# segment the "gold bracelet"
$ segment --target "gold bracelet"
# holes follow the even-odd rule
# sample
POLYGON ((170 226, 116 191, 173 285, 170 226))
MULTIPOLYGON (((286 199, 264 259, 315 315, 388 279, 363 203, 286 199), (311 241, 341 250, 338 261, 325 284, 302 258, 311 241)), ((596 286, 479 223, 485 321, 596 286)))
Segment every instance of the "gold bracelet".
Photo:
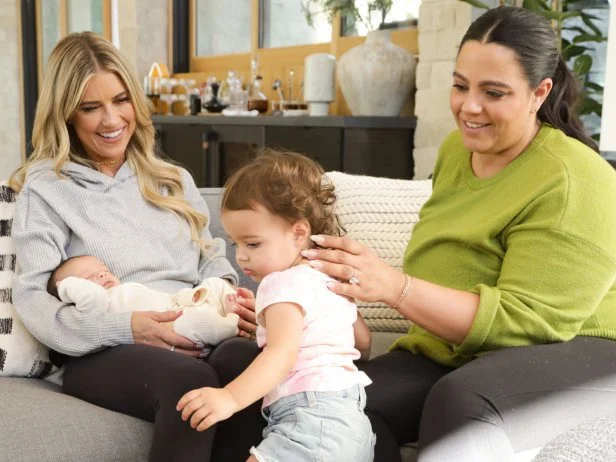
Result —
POLYGON ((405 275, 405 282, 400 296, 397 302, 392 308, 396 310, 397 311, 399 310, 400 306, 406 299, 413 285, 413 280, 411 276, 405 275))

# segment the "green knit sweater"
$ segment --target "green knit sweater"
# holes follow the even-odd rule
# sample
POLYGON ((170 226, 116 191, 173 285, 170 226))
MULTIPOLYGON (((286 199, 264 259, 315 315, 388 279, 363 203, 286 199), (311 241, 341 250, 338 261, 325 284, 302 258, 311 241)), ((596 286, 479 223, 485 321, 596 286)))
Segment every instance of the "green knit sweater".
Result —
POLYGON ((601 337, 616 340, 616 172, 597 154, 576 140, 545 124, 530 146, 517 158, 491 178, 479 179, 472 172, 469 152, 463 145, 459 131, 450 134, 441 147, 434 173, 432 196, 423 207, 404 256, 404 271, 410 275, 443 286, 479 294, 480 302, 472 327, 463 343, 455 346, 415 325, 392 346, 424 355, 442 364, 457 367, 485 352, 506 347, 566 341, 578 335, 601 337))

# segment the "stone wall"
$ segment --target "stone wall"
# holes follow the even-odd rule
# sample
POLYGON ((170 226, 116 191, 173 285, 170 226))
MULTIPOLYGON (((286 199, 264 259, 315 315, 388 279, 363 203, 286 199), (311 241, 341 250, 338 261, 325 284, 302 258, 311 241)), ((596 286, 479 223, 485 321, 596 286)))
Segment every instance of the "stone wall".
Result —
POLYGON ((0 131, 0 180, 6 180, 21 162, 24 149, 22 145, 21 130, 22 110, 19 71, 21 64, 19 57, 19 44, 21 39, 19 35, 17 2, 13 0, 0 0, 0 40, 2 52, 0 60, 0 80, 2 84, 0 88, 0 131))
POLYGON ((452 82, 452 74, 459 44, 473 18, 473 9, 470 5, 457 0, 423 0, 420 10, 418 25, 419 33, 418 37, 419 57, 416 76, 415 114, 418 118, 414 141, 415 179, 427 179, 432 172, 440 143, 456 126, 449 108, 449 98, 452 82))

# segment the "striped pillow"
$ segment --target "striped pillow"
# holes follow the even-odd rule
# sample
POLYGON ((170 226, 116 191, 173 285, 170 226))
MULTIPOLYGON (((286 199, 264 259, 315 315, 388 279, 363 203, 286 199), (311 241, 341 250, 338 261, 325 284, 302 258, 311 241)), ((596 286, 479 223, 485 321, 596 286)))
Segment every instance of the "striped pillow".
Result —
POLYGON ((16 260, 13 241, 11 237, 12 219, 16 196, 13 190, 9 188, 6 182, 0 182, 0 376, 40 377, 52 371, 52 365, 49 360, 49 349, 36 340, 26 329, 12 306, 12 280, 16 267, 16 260))

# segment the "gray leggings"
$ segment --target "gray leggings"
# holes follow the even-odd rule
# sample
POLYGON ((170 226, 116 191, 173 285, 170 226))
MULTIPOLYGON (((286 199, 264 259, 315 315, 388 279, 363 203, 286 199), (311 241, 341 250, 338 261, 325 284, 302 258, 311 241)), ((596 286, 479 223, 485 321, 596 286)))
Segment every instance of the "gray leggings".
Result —
POLYGON ((592 337, 579 337, 568 342, 506 349, 489 353, 453 371, 407 351, 397 350, 360 365, 374 382, 367 389, 367 410, 377 434, 376 462, 401 460, 394 445, 415 441, 419 443, 419 462, 509 461, 515 452, 541 446, 573 426, 597 417, 616 413, 616 342, 592 337))

